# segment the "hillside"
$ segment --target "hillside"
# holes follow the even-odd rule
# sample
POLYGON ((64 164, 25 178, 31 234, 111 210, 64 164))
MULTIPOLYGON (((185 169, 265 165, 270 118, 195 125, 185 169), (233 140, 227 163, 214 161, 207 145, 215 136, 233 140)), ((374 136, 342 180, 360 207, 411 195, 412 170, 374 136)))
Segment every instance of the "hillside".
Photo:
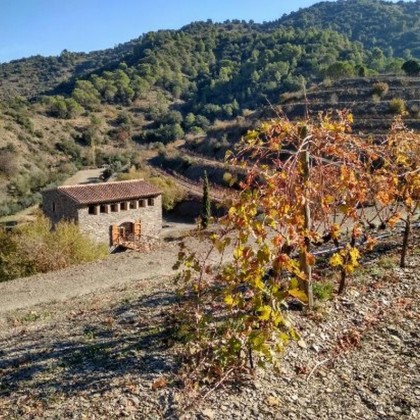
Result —
POLYGON ((409 113, 405 119, 410 127, 418 128, 418 79, 405 76, 400 68, 409 55, 416 56, 420 43, 416 35, 418 9, 418 3, 387 3, 374 0, 354 0, 345 2, 324 2, 269 23, 260 24, 235 20, 222 23, 194 22, 180 29, 152 32, 111 49, 87 53, 62 52, 59 57, 32 57, 0 65, 0 215, 10 214, 38 200, 37 191, 51 183, 56 183, 79 168, 107 164, 115 170, 146 167, 148 159, 161 155, 158 164, 179 170, 178 163, 188 169, 185 174, 198 181, 203 173, 203 160, 197 160, 194 154, 208 159, 205 165, 218 183, 223 183, 223 170, 210 160, 220 160, 247 129, 269 114, 265 109, 281 105, 292 117, 302 113, 301 92, 303 83, 307 87, 313 111, 345 107, 354 110, 358 130, 380 132, 389 124, 391 99, 405 99, 409 113), (387 80, 389 89, 386 94, 376 95, 372 90, 376 80, 387 80), (173 155, 172 144, 177 139, 185 140, 185 146, 173 155), (381 16, 380 26, 372 24, 373 16, 381 16), (399 38, 405 50, 392 47, 399 38))
POLYGON ((90 264, 40 276, 1 283, 0 306, 0 412, 7 418, 101 418, 224 419, 228 418, 267 419, 281 418, 302 419, 336 418, 363 419, 387 418, 400 419, 417 418, 420 411, 418 377, 419 311, 417 271, 420 261, 418 253, 410 258, 410 266, 403 270, 397 268, 392 253, 369 265, 355 277, 345 297, 321 301, 317 310, 310 313, 293 310, 285 311, 285 315, 290 316, 302 339, 287 346, 277 367, 263 371, 258 369, 252 380, 239 387, 224 384, 200 401, 193 390, 180 388, 177 372, 179 347, 174 345, 168 325, 168 316, 178 301, 173 280, 162 274, 176 259, 178 249, 173 242, 157 253, 139 256, 136 252, 113 255, 103 262, 90 264))
POLYGON ((44 57, 39 55, 15 60, 5 63, 0 63, 0 99, 9 99, 18 96, 22 96, 29 99, 34 98, 55 88, 62 83, 68 81, 69 79, 82 77, 97 69, 123 60, 125 55, 132 52, 134 40, 112 48, 88 53, 80 52, 71 52, 67 50, 63 50, 59 56, 54 56, 44 57))
POLYGON ((379 47, 386 55, 407 56, 420 57, 420 0, 405 2, 401 1, 397 3, 374 0, 340 0, 335 2, 330 1, 318 3, 310 7, 297 11, 265 25, 268 28, 275 28, 279 26, 288 26, 307 30, 313 28, 334 30, 345 35, 351 40, 361 42, 367 48, 379 47))
MULTIPOLYGON (((376 76, 374 77, 341 79, 336 81, 327 81, 311 88, 307 92, 308 109, 315 115, 320 111, 339 109, 349 109, 354 115, 354 122, 353 129, 368 134, 382 134, 389 130, 393 119, 400 111, 398 105, 402 103, 405 112, 404 121, 407 126, 415 130, 420 130, 420 78, 397 77, 387 76, 376 76)), ((304 117, 306 106, 302 91, 292 94, 284 94, 280 103, 281 109, 291 118, 304 117)))

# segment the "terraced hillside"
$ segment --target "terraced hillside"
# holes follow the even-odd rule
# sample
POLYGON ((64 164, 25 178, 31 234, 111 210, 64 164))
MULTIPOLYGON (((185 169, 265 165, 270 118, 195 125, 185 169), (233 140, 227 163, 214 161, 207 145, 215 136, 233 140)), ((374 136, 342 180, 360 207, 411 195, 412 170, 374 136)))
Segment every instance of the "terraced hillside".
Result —
MULTIPOLYGON (((307 93, 307 99, 310 112, 315 114, 320 111, 325 111, 331 109, 349 109, 353 113, 355 122, 353 129, 372 134, 380 134, 388 130, 395 115, 404 110, 404 120, 408 127, 420 131, 420 77, 384 76, 342 79, 334 82, 327 81, 309 89, 307 93)), ((289 95, 283 95, 281 103, 282 109, 290 118, 296 118, 305 115, 305 103, 303 91, 289 95)))

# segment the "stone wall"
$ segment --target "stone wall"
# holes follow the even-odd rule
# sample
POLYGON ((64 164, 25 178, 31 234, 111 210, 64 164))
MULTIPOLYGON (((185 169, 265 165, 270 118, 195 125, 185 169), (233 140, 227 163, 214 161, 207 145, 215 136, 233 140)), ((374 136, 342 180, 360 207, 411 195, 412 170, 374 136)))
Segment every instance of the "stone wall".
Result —
POLYGON ((153 197, 153 205, 149 204, 147 199, 141 200, 145 206, 141 208, 137 199, 137 208, 124 210, 125 207, 129 207, 130 202, 118 203, 103 204, 102 206, 95 206, 89 210, 89 206, 79 208, 78 213, 78 222, 81 231, 87 234, 96 241, 110 245, 110 229, 111 225, 119 225, 126 222, 133 222, 140 219, 141 225, 141 236, 157 238, 160 234, 162 227, 162 205, 161 196, 153 197), (95 214, 89 214, 90 211, 95 214), (110 206, 118 206, 117 208, 110 206))
POLYGON ((42 192, 43 199, 42 208, 44 214, 55 224, 62 220, 73 221, 78 222, 78 211, 77 204, 72 200, 63 194, 59 190, 55 189, 53 190, 47 190, 42 192))

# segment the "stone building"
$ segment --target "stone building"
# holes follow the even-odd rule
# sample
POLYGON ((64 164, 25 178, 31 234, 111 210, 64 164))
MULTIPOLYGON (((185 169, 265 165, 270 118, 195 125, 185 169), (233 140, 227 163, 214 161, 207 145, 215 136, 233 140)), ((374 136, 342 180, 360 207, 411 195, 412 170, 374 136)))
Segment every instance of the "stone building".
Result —
POLYGON ((63 186, 43 191, 43 213, 55 224, 62 220, 73 221, 79 225, 81 231, 87 234, 98 242, 106 243, 113 247, 119 245, 133 245, 142 243, 158 238, 162 227, 162 208, 161 193, 159 189, 143 180, 63 186))

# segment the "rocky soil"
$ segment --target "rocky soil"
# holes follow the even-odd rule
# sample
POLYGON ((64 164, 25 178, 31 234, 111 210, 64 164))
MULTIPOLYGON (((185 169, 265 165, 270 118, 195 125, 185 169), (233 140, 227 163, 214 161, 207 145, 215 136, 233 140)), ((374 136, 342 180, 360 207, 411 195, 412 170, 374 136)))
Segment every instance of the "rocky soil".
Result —
MULTIPOLYGON (((58 284, 78 287, 80 278, 107 278, 108 288, 96 288, 84 295, 73 293, 56 301, 42 300, 3 310, 0 314, 0 419, 162 419, 413 419, 420 418, 420 358, 418 352, 420 341, 419 321, 420 257, 417 249, 406 269, 398 269, 395 257, 389 255, 368 264, 353 280, 351 286, 343 297, 321 302, 313 313, 291 311, 290 315, 301 337, 301 341, 292 343, 283 355, 278 368, 257 372, 254 379, 241 387, 223 386, 211 393, 203 400, 180 390, 172 379, 176 366, 176 348, 167 344, 166 315, 176 299, 175 286, 167 264, 171 261, 155 260, 150 264, 167 269, 152 276, 142 275, 141 256, 131 253, 114 256, 113 263, 92 264, 55 273, 58 284), (132 273, 109 289, 111 280, 115 280, 127 265, 132 273)), ((25 280, 34 282, 40 280, 39 276, 25 280)))

